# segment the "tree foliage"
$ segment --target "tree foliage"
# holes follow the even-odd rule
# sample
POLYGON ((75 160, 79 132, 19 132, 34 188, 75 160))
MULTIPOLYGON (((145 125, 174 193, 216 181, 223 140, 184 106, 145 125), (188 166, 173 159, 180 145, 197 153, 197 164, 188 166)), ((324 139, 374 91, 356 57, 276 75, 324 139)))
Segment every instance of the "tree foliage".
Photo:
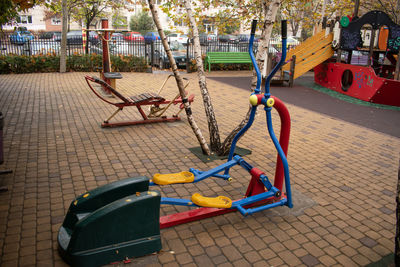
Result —
POLYGON ((117 11, 113 14, 112 19, 112 24, 113 28, 126 28, 128 25, 127 18, 119 13, 121 12, 117 11))
MULTIPOLYGON (((233 31, 236 23, 239 25, 239 21, 244 25, 250 27, 252 19, 258 19, 259 23, 259 29, 262 29, 262 34, 260 39, 256 58, 258 66, 263 66, 265 52, 268 51, 269 39, 276 16, 281 0, 268 0, 240 1, 229 0, 223 1, 213 0, 197 1, 193 2, 190 0, 171 0, 164 3, 160 9, 176 22, 186 20, 186 24, 190 25, 193 35, 196 64, 199 80, 200 91, 201 91, 209 129, 210 149, 219 155, 227 155, 234 138, 239 131, 245 126, 249 118, 249 111, 241 122, 228 134, 223 142, 221 142, 218 126, 212 106, 211 98, 208 92, 201 56, 199 37, 199 30, 205 22, 218 26, 219 34, 224 33, 224 31, 233 31)), ((163 32, 160 28, 158 32, 163 32)), ((202 152, 206 153, 204 148, 202 152)), ((154 0, 147 0, 151 2, 154 0)))
POLYGON ((398 24, 400 23, 400 0, 362 0, 360 3, 360 10, 364 13, 365 13, 372 10, 379 10, 384 12, 388 14, 395 23, 398 24))
POLYGON ((0 3, 0 26, 7 23, 12 22, 17 16, 19 11, 24 11, 34 6, 35 1, 31 0, 1 0, 0 3))
POLYGON ((131 17, 129 25, 130 30, 133 31, 139 32, 143 34, 149 31, 155 30, 155 26, 152 17, 145 11, 143 11, 131 17))
MULTIPOLYGON (((73 21, 80 22, 84 23, 85 27, 89 29, 92 24, 93 24, 94 20, 103 17, 108 17, 112 13, 117 10, 124 7, 124 1, 120 0, 68 0, 67 3, 68 14, 73 21)), ((45 6, 56 14, 61 14, 62 0, 46 0, 45 6)))
MULTIPOLYGON (((208 22, 218 28, 218 34, 231 33, 238 31, 240 24, 250 27, 252 19, 258 19, 259 21, 263 21, 262 3, 270 1, 255 0, 251 1, 235 0, 205 0, 203 1, 193 1, 192 4, 193 14, 200 32, 204 32, 204 22, 208 22)), ((187 25, 189 22, 186 13, 180 0, 169 0, 164 2, 161 6, 162 11, 170 17, 172 21, 177 22, 185 21, 187 25)))
POLYGON ((299 30, 302 29, 302 37, 309 37, 312 33, 313 28, 317 23, 321 22, 323 17, 329 19, 333 19, 338 16, 352 15, 354 8, 354 4, 353 0, 301 0, 292 1, 288 0, 284 0, 281 9, 282 15, 287 19, 291 31, 293 35, 297 35, 299 30))

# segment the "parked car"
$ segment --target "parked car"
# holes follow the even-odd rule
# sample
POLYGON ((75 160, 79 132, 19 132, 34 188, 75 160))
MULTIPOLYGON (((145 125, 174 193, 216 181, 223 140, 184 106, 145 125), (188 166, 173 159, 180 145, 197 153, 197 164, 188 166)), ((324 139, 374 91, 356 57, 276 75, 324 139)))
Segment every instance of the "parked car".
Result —
POLYGON ((29 41, 34 40, 34 37, 32 33, 26 30, 22 31, 18 30, 16 30, 9 36, 10 40, 11 43, 20 45, 24 44, 29 41))
POLYGON ((217 41, 217 36, 214 34, 210 34, 203 33, 199 34, 200 45, 201 44, 212 43, 217 41))
POLYGON ((51 31, 49 32, 45 32, 39 35, 39 39, 51 41, 56 41, 60 42, 61 41, 61 37, 62 33, 58 31, 51 31))
MULTIPOLYGON (((83 45, 82 32, 81 30, 75 30, 67 33, 67 45, 83 45)), ((95 31, 89 31, 89 37, 87 38, 87 42, 92 44, 96 44, 99 43, 100 39, 98 35, 95 31)))
POLYGON ((111 39, 113 41, 123 41, 125 36, 124 35, 123 33, 118 32, 114 32, 113 34, 112 32, 111 39))
POLYGON ((176 33, 172 33, 167 36, 167 40, 170 42, 172 42, 176 41, 183 44, 184 45, 186 45, 188 40, 188 36, 184 34, 176 33))
POLYGON ((144 35, 144 39, 146 43, 150 43, 161 39, 158 33, 159 32, 149 32, 144 35))
POLYGON ((138 32, 129 32, 124 35, 124 39, 127 41, 143 41, 144 39, 144 37, 138 32))
POLYGON ((219 42, 236 43, 240 42, 239 41, 238 37, 234 35, 219 35, 218 38, 219 42))
POLYGON ((239 34, 238 36, 238 40, 239 42, 248 43, 250 39, 250 35, 248 34, 239 34))
MULTIPOLYGON (((122 42, 116 41, 118 42, 109 42, 109 51, 111 55, 130 55, 134 54, 138 56, 145 56, 145 51, 143 47, 143 49, 139 46, 135 46, 128 42, 122 42)), ((94 45, 90 44, 89 43, 88 50, 89 54, 97 54, 102 55, 103 51, 102 47, 102 43, 98 42, 100 43, 94 45)))
MULTIPOLYGON (((290 36, 288 37, 287 38, 287 45, 291 47, 299 45, 301 43, 295 38, 290 36)), ((270 44, 277 45, 281 45, 281 36, 277 36, 279 37, 272 38, 270 41, 270 44)))
MULTIPOLYGON (((179 68, 180 67, 185 68, 186 66, 186 54, 187 56, 186 49, 182 43, 175 41, 174 42, 170 42, 170 49, 178 67, 179 68)), ((158 49, 154 50, 155 64, 158 65, 161 69, 165 68, 170 67, 170 63, 167 55, 164 49, 162 49, 162 46, 156 46, 161 48, 160 50, 158 49)))
MULTIPOLYGON (((241 43, 248 43, 250 40, 250 34, 239 34, 238 37, 238 42, 241 43)), ((261 37, 257 35, 255 35, 254 38, 254 42, 258 42, 261 37)))

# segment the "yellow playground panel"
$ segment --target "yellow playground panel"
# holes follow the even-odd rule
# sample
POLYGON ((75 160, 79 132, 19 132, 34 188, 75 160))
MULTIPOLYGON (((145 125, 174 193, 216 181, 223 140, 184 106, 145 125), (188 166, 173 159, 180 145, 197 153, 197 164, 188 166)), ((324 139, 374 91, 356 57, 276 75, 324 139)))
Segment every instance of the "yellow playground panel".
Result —
MULTIPOLYGON (((326 35, 325 31, 322 31, 309 38, 298 46, 287 53, 287 59, 291 59, 295 55, 296 57, 293 76, 293 80, 297 78, 333 56, 334 52, 332 48, 333 32, 326 35)), ((284 71, 290 71, 290 64, 285 64, 282 69, 284 71)))

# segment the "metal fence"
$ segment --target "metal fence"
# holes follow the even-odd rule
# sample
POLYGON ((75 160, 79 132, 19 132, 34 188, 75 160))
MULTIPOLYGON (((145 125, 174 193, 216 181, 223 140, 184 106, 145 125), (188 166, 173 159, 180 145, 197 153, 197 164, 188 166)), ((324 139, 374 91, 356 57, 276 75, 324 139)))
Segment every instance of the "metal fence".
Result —
MULTIPOLYGON (((167 56, 163 47, 161 41, 147 42, 143 40, 126 40, 122 38, 117 38, 109 41, 110 55, 119 55, 144 57, 151 66, 163 68, 169 67, 167 56)), ((39 36, 33 36, 30 38, 16 40, 11 34, 2 34, 0 37, 0 55, 24 55, 28 56, 52 54, 53 55, 60 55, 60 39, 40 39, 39 36)), ((102 54, 102 42, 100 38, 89 38, 86 46, 83 46, 82 37, 77 36, 67 38, 67 55, 70 56, 76 54, 102 54)), ((207 42, 201 42, 201 52, 203 56, 210 52, 248 52, 248 42, 221 42, 217 40, 207 42)), ((181 45, 180 49, 172 52, 175 58, 184 58, 185 62, 177 65, 181 68, 184 68, 190 60, 194 58, 194 54, 193 43, 189 41, 181 45)), ((281 49, 280 41, 271 38, 271 44, 269 50, 270 53, 275 54, 279 53, 281 49)), ((254 42, 254 52, 257 52, 258 42, 254 42)))

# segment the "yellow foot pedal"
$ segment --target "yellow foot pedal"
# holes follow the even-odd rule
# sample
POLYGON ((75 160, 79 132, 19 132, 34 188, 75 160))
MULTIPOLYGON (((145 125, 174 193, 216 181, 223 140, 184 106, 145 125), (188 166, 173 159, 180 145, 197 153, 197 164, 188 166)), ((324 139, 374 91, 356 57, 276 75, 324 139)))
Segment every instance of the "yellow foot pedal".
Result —
POLYGON ((195 177, 193 173, 186 171, 184 171, 179 173, 165 174, 160 174, 158 173, 154 174, 153 178, 153 182, 156 184, 160 185, 164 185, 182 183, 189 183, 193 182, 195 177))
POLYGON ((196 194, 193 194, 191 199, 193 203, 194 203, 199 206, 205 207, 222 208, 230 208, 232 205, 232 200, 229 198, 224 196, 220 196, 212 198, 208 197, 204 197, 198 193, 194 193, 196 194))

